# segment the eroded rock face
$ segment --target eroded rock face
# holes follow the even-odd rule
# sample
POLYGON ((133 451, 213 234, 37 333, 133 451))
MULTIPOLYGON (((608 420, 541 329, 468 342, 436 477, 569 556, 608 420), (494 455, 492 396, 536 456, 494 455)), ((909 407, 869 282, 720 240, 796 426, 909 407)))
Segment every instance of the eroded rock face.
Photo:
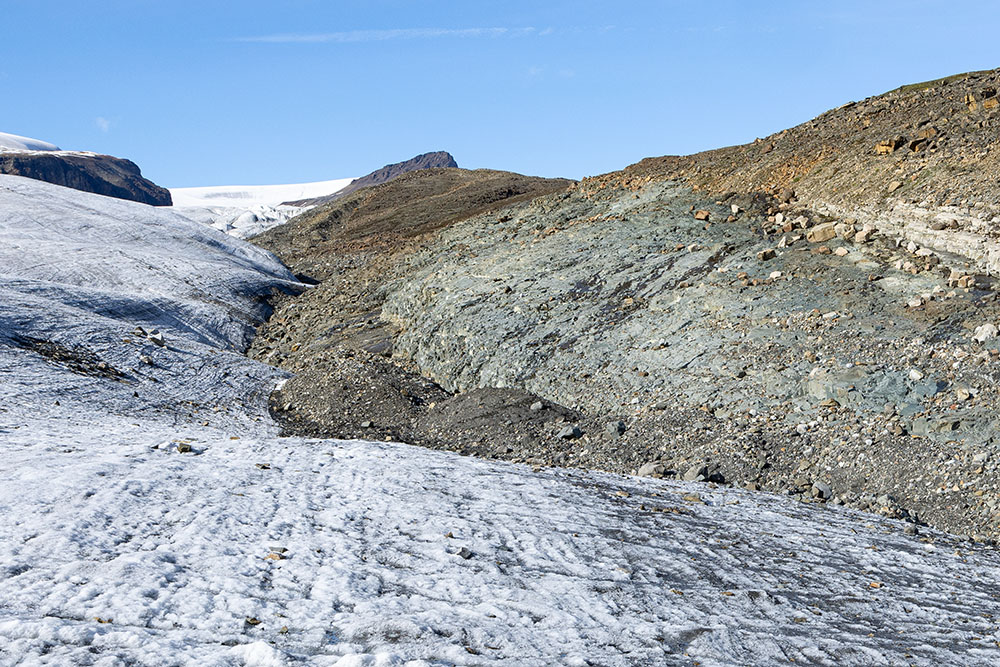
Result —
POLYGON ((59 151, 2 151, 0 155, 0 173, 21 176, 97 194, 159 206, 168 206, 172 203, 169 191, 143 177, 138 166, 129 160, 105 155, 59 151))

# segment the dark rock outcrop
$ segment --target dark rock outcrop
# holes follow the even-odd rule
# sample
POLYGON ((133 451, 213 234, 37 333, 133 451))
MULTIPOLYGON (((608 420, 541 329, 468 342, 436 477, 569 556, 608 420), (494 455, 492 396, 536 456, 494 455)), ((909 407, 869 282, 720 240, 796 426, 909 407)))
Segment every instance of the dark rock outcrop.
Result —
POLYGON ((0 152, 0 173, 21 176, 97 194, 159 206, 170 206, 172 202, 170 192, 143 177, 138 166, 129 160, 105 155, 59 152, 13 152, 0 152))
POLYGON ((348 186, 333 194, 315 198, 286 202, 284 204, 300 206, 313 206, 327 203, 350 194, 366 187, 382 184, 403 174, 414 171, 438 168, 457 168, 458 164, 449 152, 440 151, 422 154, 405 161, 387 165, 360 178, 354 179, 348 186))

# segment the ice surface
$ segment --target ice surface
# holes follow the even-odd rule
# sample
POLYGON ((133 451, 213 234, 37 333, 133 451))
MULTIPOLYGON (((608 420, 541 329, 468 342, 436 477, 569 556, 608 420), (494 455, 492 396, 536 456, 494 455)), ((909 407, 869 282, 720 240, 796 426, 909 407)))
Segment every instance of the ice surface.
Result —
POLYGON ((0 175, 0 370, 5 396, 0 419, 11 420, 12 406, 21 406, 27 415, 43 405, 61 415, 102 414, 106 409, 129 414, 163 412, 168 415, 189 401, 227 403, 265 395, 278 371, 250 362, 241 355, 268 309, 261 297, 270 291, 302 289, 288 270, 271 254, 161 208, 82 192, 26 178, 0 175), (33 341, 44 341, 47 346, 71 351, 82 360, 95 355, 109 367, 102 374, 122 373, 124 382, 66 371, 69 362, 49 363, 33 341), (167 345, 161 347, 134 329, 160 330, 167 345), (247 373, 265 383, 248 395, 247 373))
POLYGON ((278 437, 266 410, 266 394, 284 375, 238 354, 265 309, 258 296, 273 288, 298 288, 270 254, 163 210, 17 178, 0 176, 0 615, 0 665, 775 665, 987 665, 1000 663, 998 553, 928 530, 922 537, 905 536, 899 522, 732 489, 484 461, 397 444, 278 437), (138 325, 163 331, 165 347, 133 330, 138 325))
POLYGON ((50 143, 26 137, 0 132, 0 151, 8 150, 47 151, 59 151, 58 147, 50 143))
POLYGON ((175 211, 188 217, 240 238, 248 238, 280 224, 304 211, 305 207, 287 206, 281 203, 333 194, 347 186, 354 179, 348 178, 325 181, 296 184, 252 186, 213 186, 170 189, 175 211))
POLYGON ((178 188, 170 189, 175 205, 181 207, 210 206, 230 206, 260 204, 276 205, 286 201, 292 201, 322 196, 336 192, 349 184, 353 179, 348 178, 297 184, 247 186, 243 185, 178 188))

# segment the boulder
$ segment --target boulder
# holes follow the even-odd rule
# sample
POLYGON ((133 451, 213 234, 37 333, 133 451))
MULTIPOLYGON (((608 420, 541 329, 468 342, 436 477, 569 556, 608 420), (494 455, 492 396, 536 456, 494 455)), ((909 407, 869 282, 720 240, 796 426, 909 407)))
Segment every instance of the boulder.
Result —
POLYGON ((646 477, 661 478, 666 472, 666 468, 658 462, 648 462, 640 467, 638 470, 637 475, 641 477, 646 477))
POLYGON ((572 426, 567 426, 560 430, 556 437, 569 440, 581 438, 583 434, 580 428, 574 425, 572 426))
POLYGON ((811 243, 819 243, 830 240, 836 237, 836 223, 829 222, 818 225, 810 229, 806 234, 807 240, 811 243))
POLYGON ((813 482, 811 489, 812 496, 817 498, 828 499, 832 497, 832 489, 831 485, 823 481, 818 480, 813 482))
POLYGON ((904 141, 903 136, 890 139, 879 141, 875 146, 875 150, 876 154, 890 154, 903 145, 904 141))
POLYGON ((936 127, 929 126, 922 129, 918 132, 917 137, 921 139, 929 140, 937 136, 939 132, 936 127))
POLYGON ((688 469, 683 476, 683 480, 688 481, 707 481, 709 478, 709 472, 707 466, 699 464, 697 464, 688 469))
POLYGON ((617 438, 625 433, 626 429, 624 422, 620 421, 614 421, 606 424, 605 427, 605 431, 609 436, 617 438))

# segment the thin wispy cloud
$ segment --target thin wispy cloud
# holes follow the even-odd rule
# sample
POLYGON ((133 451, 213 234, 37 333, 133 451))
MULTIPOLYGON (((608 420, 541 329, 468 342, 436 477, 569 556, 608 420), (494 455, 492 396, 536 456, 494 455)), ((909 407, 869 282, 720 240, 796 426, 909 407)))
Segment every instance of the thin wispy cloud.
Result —
POLYGON ((96 117, 95 120, 95 124, 101 131, 105 133, 109 132, 111 126, 111 122, 109 119, 102 117, 96 117))
POLYGON ((252 43, 299 43, 303 44, 314 43, 355 43, 402 40, 448 38, 498 38, 502 37, 545 36, 554 32, 550 27, 540 30, 533 27, 510 28, 502 27, 476 27, 472 28, 420 28, 402 29, 360 30, 324 33, 286 33, 236 38, 232 41, 252 43))
POLYGON ((552 77, 556 77, 564 79, 570 79, 575 77, 577 73, 575 69, 565 67, 556 69, 547 68, 537 65, 532 65, 527 68, 526 73, 527 78, 532 80, 543 79, 548 79, 552 77))

